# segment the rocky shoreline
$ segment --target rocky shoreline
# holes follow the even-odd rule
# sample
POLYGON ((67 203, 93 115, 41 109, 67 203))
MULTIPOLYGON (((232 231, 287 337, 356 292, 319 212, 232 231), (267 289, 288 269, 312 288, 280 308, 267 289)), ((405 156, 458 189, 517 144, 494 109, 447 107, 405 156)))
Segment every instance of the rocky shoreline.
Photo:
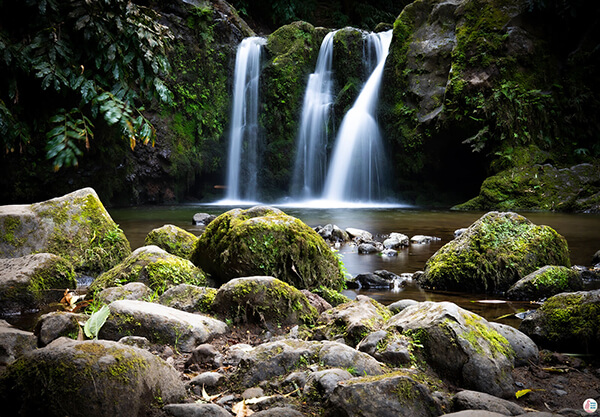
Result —
MULTIPOLYGON (((39 318, 33 333, 0 321, 0 401, 6 411, 16 415, 264 416, 413 416, 588 415, 581 406, 587 398, 600 399, 599 323, 600 291, 581 291, 582 274, 575 275, 563 253, 568 250, 565 239, 546 226, 538 227, 515 213, 488 213, 434 255, 416 280, 424 285, 439 286, 451 279, 485 287, 491 292, 501 289, 526 299, 548 298, 536 312, 524 319, 519 330, 486 319, 448 302, 418 302, 405 300, 387 307, 363 295, 351 300, 339 293, 344 272, 326 241, 335 246, 336 239, 357 239, 357 245, 375 241, 359 231, 340 231, 333 226, 315 231, 279 210, 261 207, 228 212, 212 221, 200 239, 169 227, 151 232, 144 247, 132 252, 127 241, 90 188, 39 205, 52 208, 39 217, 29 208, 0 207, 0 309, 3 316, 47 307, 50 293, 61 306, 39 318), (69 291, 77 275, 95 273, 89 265, 100 266, 85 297, 69 291), (49 252, 61 259, 63 281, 48 281, 48 274, 58 276, 56 262, 48 267, 46 257, 33 264, 31 257, 49 252), (30 262, 27 271, 18 260, 25 258, 30 262), (452 271, 470 271, 464 279, 452 271), (562 350, 581 354, 563 355, 562 350), (494 247, 507 251, 491 252, 494 247)), ((382 251, 404 243, 405 238, 396 234, 379 243, 382 251)))

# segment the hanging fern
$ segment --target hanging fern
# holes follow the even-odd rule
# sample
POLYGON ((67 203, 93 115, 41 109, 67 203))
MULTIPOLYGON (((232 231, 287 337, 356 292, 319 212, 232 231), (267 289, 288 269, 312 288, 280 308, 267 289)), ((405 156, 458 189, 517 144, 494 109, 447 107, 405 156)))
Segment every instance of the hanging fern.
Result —
POLYGON ((30 137, 46 137, 46 157, 52 161, 55 170, 78 164, 78 160, 92 144, 94 126, 104 122, 109 126, 117 127, 131 148, 138 143, 154 143, 155 130, 142 113, 140 103, 154 97, 160 104, 171 105, 172 94, 162 80, 169 70, 167 58, 168 41, 173 38, 167 28, 159 23, 157 12, 126 0, 109 0, 97 1, 23 0, 19 2, 0 2, 0 131, 6 152, 22 151, 25 146, 35 143, 30 137))

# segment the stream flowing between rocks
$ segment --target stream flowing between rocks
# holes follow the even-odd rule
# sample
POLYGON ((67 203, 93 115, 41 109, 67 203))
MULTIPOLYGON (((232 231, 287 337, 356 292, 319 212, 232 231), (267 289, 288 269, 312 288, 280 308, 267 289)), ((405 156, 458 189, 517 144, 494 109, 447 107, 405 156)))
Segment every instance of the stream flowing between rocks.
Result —
MULTIPOLYGON (((348 272, 352 276, 384 269, 396 274, 411 273, 423 269, 428 258, 454 237, 454 231, 468 226, 484 214, 483 212, 463 212, 401 208, 333 208, 329 209, 282 207, 283 211, 302 220, 311 227, 332 223, 343 229, 351 227, 367 230, 379 241, 392 232, 399 232, 411 237, 419 234, 441 238, 426 244, 413 244, 398 251, 398 256, 388 257, 375 254, 358 254, 356 246, 346 244, 338 248, 348 272)), ((409 282, 406 286, 392 290, 344 290, 346 295, 353 299, 357 294, 365 294, 386 305, 401 299, 414 299, 418 301, 451 301, 490 320, 495 320, 517 327, 520 320, 511 314, 536 308, 536 304, 525 302, 506 302, 500 296, 457 292, 440 292, 426 291, 409 282)), ((144 245, 144 240, 149 231, 167 224, 173 224, 199 236, 206 226, 191 225, 194 213, 220 214, 234 207, 210 205, 179 205, 117 209, 109 209, 110 214, 123 230, 134 249, 144 245)), ((572 265, 590 266, 593 254, 600 249, 600 215, 527 212, 518 212, 536 224, 550 226, 566 238, 569 246, 572 265)))

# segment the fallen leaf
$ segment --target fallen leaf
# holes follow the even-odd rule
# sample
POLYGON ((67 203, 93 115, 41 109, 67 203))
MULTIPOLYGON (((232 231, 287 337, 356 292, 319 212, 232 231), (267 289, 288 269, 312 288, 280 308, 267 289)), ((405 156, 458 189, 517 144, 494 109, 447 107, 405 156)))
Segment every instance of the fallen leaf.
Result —
POLYGON ((241 400, 243 401, 237 403, 232 407, 232 411, 235 413, 236 417, 245 417, 249 416, 254 413, 246 404, 245 400, 241 400))

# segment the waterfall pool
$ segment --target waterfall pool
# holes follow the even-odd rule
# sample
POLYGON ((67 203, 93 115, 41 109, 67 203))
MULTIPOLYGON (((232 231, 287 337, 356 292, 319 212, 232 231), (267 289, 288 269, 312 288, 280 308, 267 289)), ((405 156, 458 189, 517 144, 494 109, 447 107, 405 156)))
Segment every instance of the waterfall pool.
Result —
MULTIPOLYGON (((399 232, 411 237, 418 234, 440 237, 439 241, 418 245, 414 244, 399 251, 398 256, 388 257, 373 254, 367 255, 358 254, 355 246, 343 245, 339 249, 348 272, 352 275, 383 269, 399 274, 422 270, 428 258, 443 245, 454 237, 454 231, 460 228, 467 227, 481 216, 484 212, 462 212, 405 208, 315 208, 281 207, 283 211, 302 220, 311 227, 331 223, 343 228, 351 227, 363 229, 372 233, 377 240, 392 232, 399 232)), ((143 245, 148 231, 166 224, 173 224, 197 235, 203 233, 204 227, 192 225, 193 214, 202 212, 217 215, 235 207, 211 205, 180 205, 176 206, 145 207, 118 209, 108 209, 111 215, 124 231, 134 249, 143 245)), ((359 294, 365 294, 386 305, 401 299, 414 299, 418 301, 451 301, 490 320, 537 307, 537 305, 524 302, 506 302, 500 297, 481 294, 425 291, 410 283, 406 287, 395 290, 345 290, 346 295, 352 298, 359 294)), ((572 265, 589 266, 594 253, 600 249, 600 215, 529 212, 519 212, 537 225, 549 225, 566 238, 569 245, 572 265)), ((519 319, 511 316, 498 321, 518 327, 519 319)))

